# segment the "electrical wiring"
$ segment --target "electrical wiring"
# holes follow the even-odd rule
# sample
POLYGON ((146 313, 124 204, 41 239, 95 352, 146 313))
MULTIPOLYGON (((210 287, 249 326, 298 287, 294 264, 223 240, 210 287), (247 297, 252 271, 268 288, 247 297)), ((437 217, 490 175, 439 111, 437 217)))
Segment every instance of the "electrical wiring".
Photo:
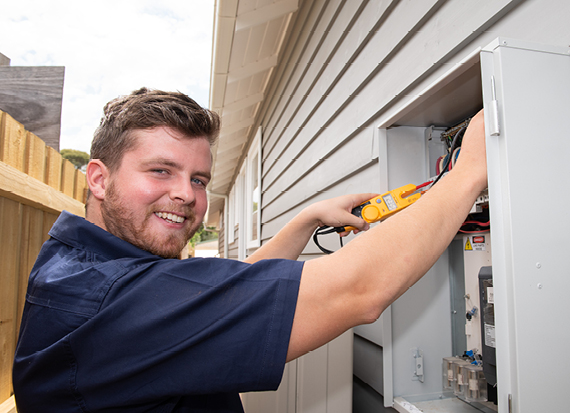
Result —
MULTIPOLYGON (((328 226, 325 226, 318 228, 315 232, 313 236, 313 240, 316 245, 322 252, 326 254, 330 254, 334 252, 328 249, 327 249, 320 245, 318 241, 318 236, 332 233, 337 232, 337 228, 328 226)), ((342 237, 339 236, 341 249, 343 245, 342 237)))
POLYGON ((467 126, 463 126, 454 134, 453 140, 449 149, 449 153, 445 159, 445 165, 439 170, 441 171, 433 183, 434 186, 440 179, 443 175, 448 169, 451 163, 452 156, 456 149, 458 149, 460 145, 460 141, 467 126))
POLYGON ((482 226, 488 226, 490 225, 490 221, 484 222, 476 221, 472 220, 470 221, 466 221, 461 225, 472 224, 476 224, 482 226))
POLYGON ((485 222, 473 221, 465 221, 462 225, 461 229, 459 229, 459 232, 467 234, 484 232, 489 231, 490 221, 485 222), (470 224, 474 225, 475 227, 474 229, 468 230, 463 229, 463 226, 467 225, 471 225, 470 224))
POLYGON ((459 153, 461 149, 462 148, 458 147, 453 152, 451 156, 451 163, 449 167, 449 171, 450 170, 454 167, 455 167, 455 164, 459 155, 459 153))
POLYGON ((436 176, 439 175, 443 167, 445 160, 446 156, 444 155, 443 155, 437 159, 436 164, 436 176))
POLYGON ((484 206, 481 212, 470 214, 462 224, 459 232, 467 234, 483 232, 489 231, 490 225, 489 211, 488 206, 484 206))

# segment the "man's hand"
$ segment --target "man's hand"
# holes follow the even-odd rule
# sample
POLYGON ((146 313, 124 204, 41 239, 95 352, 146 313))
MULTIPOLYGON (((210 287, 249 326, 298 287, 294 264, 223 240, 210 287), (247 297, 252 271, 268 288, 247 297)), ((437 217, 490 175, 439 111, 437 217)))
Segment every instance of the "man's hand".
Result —
MULTIPOLYGON (((301 214, 305 214, 304 220, 306 220, 313 229, 312 231, 318 227, 328 226, 332 227, 351 226, 358 229, 353 232, 365 231, 369 229, 369 223, 351 213, 352 209, 368 200, 377 196, 379 194, 369 193, 364 193, 360 194, 354 194, 346 195, 315 203, 305 209, 301 214)), ((346 236, 350 232, 342 232, 340 236, 346 236)))
MULTIPOLYGON (((325 226, 337 227, 342 226, 351 226, 357 228, 354 233, 367 230, 370 226, 367 222, 351 213, 353 208, 378 195, 373 193, 366 193, 355 195, 346 195, 312 204, 303 210, 270 240, 244 261, 251 263, 264 259, 272 259, 279 258, 296 260, 299 256, 311 238, 314 232, 318 227, 325 226)), ((348 231, 340 234, 342 236, 348 235, 348 231)))

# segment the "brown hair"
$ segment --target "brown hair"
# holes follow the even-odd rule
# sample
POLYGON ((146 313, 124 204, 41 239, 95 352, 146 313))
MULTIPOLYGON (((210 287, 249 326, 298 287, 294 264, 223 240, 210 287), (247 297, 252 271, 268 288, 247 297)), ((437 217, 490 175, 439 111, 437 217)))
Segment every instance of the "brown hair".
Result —
POLYGON ((174 128, 187 137, 206 137, 212 146, 216 142, 220 127, 220 119, 218 114, 202 107, 185 94, 178 92, 167 92, 142 88, 126 96, 119 97, 106 104, 101 122, 95 132, 91 148, 91 159, 99 159, 112 171, 116 170, 120 165, 124 153, 133 147, 136 143, 131 131, 145 129, 161 126, 174 128))

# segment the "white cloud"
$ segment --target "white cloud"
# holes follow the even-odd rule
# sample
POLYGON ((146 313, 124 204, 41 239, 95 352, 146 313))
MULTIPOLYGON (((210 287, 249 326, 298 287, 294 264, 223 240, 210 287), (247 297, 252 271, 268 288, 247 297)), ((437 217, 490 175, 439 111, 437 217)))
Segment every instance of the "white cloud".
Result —
POLYGON ((112 98, 128 93, 142 86, 167 90, 178 90, 188 94, 203 106, 208 106, 214 0, 113 0, 83 1, 61 0, 0 0, 0 52, 10 58, 12 66, 65 66, 61 137, 60 148, 72 148, 88 152, 93 132, 99 121, 104 104, 112 98))

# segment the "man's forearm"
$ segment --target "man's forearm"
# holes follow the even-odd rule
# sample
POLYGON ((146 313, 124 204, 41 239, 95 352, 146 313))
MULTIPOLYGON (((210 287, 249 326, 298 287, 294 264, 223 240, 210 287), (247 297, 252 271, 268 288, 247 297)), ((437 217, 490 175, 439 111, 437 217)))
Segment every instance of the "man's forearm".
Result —
POLYGON ((246 259, 246 262, 254 262, 264 259, 279 258, 296 260, 302 252, 305 247, 318 227, 327 225, 336 227, 346 225, 362 230, 368 229, 368 223, 362 219, 351 214, 353 208, 378 194, 371 193, 362 193, 360 194, 350 194, 315 203, 304 209, 297 215, 267 243, 246 259))
POLYGON ((317 221, 311 218, 307 210, 303 210, 289 222, 268 242, 262 246, 250 256, 243 261, 253 263, 263 259, 274 259, 278 258, 296 260, 304 249, 318 225, 317 221))

